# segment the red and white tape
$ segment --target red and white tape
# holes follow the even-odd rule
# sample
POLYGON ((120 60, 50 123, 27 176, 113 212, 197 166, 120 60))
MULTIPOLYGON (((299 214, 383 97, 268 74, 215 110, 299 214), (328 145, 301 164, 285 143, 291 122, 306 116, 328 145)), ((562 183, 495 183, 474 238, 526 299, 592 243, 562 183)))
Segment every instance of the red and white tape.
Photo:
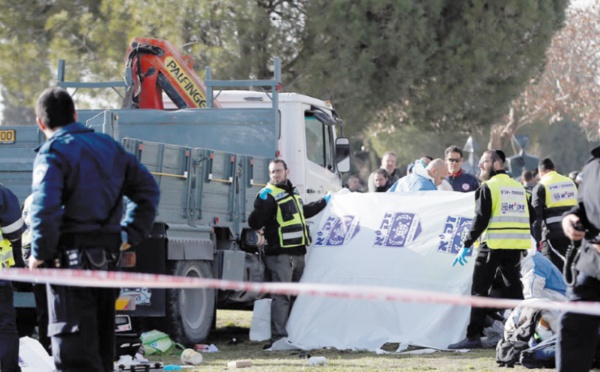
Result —
MULTIPOLYGON (((246 282, 151 274, 124 272, 95 271, 60 269, 38 269, 31 271, 22 268, 0 269, 0 279, 21 282, 48 283, 58 285, 89 287, 118 288, 161 288, 165 289, 178 288, 190 289, 195 288, 212 288, 222 290, 238 290, 242 291, 279 294, 319 296, 360 300, 394 301, 418 303, 432 303, 492 308, 513 308, 521 304, 521 300, 489 298, 485 297, 467 296, 446 293, 398 288, 355 285, 350 286, 329 284, 311 283, 284 283, 246 282)), ((542 309, 551 309, 600 316, 600 303, 590 302, 570 302, 532 301, 526 306, 542 309)))

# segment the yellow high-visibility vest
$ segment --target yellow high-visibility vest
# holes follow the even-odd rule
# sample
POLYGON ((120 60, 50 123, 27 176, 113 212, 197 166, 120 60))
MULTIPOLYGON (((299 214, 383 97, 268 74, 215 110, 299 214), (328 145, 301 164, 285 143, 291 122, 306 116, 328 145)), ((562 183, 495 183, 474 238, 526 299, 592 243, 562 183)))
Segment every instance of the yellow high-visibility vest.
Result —
MULTIPOLYGON (((560 174, 555 171, 551 171, 543 176, 539 182, 545 187, 545 207, 548 209, 560 207, 570 207, 577 204, 577 188, 574 182, 569 178, 560 174)), ((561 215, 553 216, 546 218, 546 224, 556 223, 562 221, 562 212, 561 215)))
POLYGON ((485 239, 487 246, 493 249, 527 249, 531 247, 530 229, 529 212, 527 203, 526 192, 522 185, 505 174, 500 174, 493 177, 484 183, 490 188, 492 199, 492 214, 489 223, 485 232, 485 239))
POLYGON ((0 244, 0 269, 7 268, 13 266, 15 263, 13 254, 12 245, 9 240, 0 238, 1 239, 0 244))
POLYGON ((305 220, 301 199, 294 189, 294 193, 291 194, 287 191, 269 183, 266 188, 269 190, 269 194, 273 196, 277 204, 277 209, 276 220, 279 226, 278 228, 279 244, 281 248, 291 248, 301 246, 306 246, 310 244, 310 239, 305 220))

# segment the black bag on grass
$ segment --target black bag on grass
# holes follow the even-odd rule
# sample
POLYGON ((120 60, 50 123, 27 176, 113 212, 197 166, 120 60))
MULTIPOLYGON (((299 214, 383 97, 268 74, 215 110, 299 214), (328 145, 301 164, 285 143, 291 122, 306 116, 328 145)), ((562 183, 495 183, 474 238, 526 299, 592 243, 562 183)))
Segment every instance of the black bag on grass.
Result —
POLYGON ((505 325, 505 330, 503 338, 499 341, 496 347, 496 362, 501 366, 512 367, 519 362, 521 352, 529 348, 529 341, 535 332, 535 327, 541 315, 541 310, 522 307, 518 307, 512 311, 505 325))

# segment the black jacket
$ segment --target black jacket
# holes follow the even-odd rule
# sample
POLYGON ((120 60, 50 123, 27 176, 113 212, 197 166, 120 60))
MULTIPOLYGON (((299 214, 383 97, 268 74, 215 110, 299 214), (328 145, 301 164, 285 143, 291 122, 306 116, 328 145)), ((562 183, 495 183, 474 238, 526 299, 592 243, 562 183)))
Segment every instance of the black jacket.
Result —
POLYGON ((588 243, 592 241, 600 243, 600 194, 599 190, 600 180, 600 146, 592 150, 592 157, 583 168, 583 181, 578 190, 578 204, 565 214, 575 214, 580 218, 585 230, 585 238, 582 244, 580 257, 577 263, 576 268, 583 273, 600 280, 600 253, 588 243))
MULTIPOLYGON (((277 208, 277 204, 275 199, 272 195, 268 194, 266 200, 261 199, 257 194, 254 204, 254 209, 251 213, 248 221, 249 225, 252 229, 257 230, 264 228, 264 232, 267 243, 265 250, 265 255, 291 254, 302 255, 306 253, 306 246, 287 248, 281 248, 279 244, 279 238, 278 231, 279 225, 276 218, 277 208)), ((305 205, 303 203, 303 213, 305 218, 310 218, 314 216, 324 209, 327 203, 323 198, 319 200, 305 205)), ((289 180, 285 185, 276 185, 289 193, 293 193, 295 188, 289 180)))
POLYGON ((543 184, 539 183, 534 187, 532 194, 531 203, 536 212, 537 218, 533 226, 536 241, 551 239, 566 239, 560 222, 550 224, 546 226, 546 229, 542 229, 546 224, 544 219, 563 215, 567 211, 571 209, 571 207, 562 207, 546 208, 546 188, 543 184))

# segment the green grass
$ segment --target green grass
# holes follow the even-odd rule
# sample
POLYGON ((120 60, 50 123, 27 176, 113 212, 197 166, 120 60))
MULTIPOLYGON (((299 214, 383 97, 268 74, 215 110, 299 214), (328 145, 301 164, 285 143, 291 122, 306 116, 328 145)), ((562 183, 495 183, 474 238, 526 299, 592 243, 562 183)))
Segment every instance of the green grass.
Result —
MULTIPOLYGON (((249 342, 249 330, 251 322, 252 312, 248 311, 218 310, 217 315, 217 321, 216 328, 205 343, 214 344, 221 350, 217 353, 203 353, 203 362, 200 366, 184 371, 219 371, 236 370, 227 366, 228 362, 238 360, 248 360, 252 362, 252 367, 240 369, 246 371, 310 371, 314 370, 331 371, 455 371, 506 371, 506 368, 499 368, 495 361, 495 349, 476 350, 467 353, 447 352, 440 351, 432 354, 404 356, 394 354, 380 355, 371 352, 328 349, 313 350, 309 352, 312 356, 325 356, 329 362, 324 366, 310 367, 306 359, 299 358, 299 351, 278 351, 266 352, 261 349, 266 342, 249 342), (236 345, 231 342, 234 337, 237 341, 236 345)), ((181 364, 179 358, 180 350, 169 355, 160 357, 156 356, 148 357, 153 361, 160 361, 166 364, 181 364)), ((385 350, 392 351, 396 350, 397 344, 386 345, 385 350)), ((517 365, 512 371, 533 371, 517 365)))

